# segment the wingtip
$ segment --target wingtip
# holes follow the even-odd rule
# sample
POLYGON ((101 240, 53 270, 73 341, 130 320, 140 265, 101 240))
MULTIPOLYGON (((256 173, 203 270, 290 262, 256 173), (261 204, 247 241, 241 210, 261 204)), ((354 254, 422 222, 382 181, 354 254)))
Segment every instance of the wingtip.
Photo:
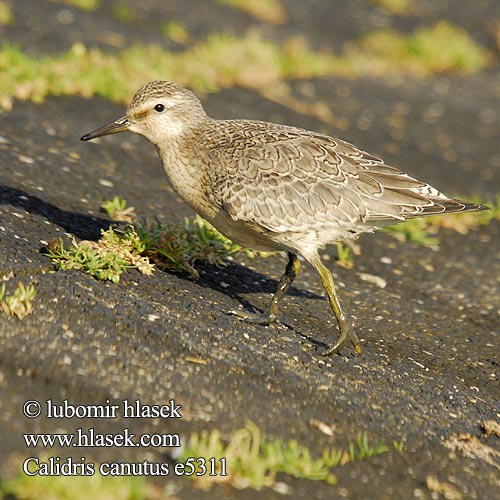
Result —
POLYGON ((491 208, 485 205, 483 205, 475 203, 464 202, 460 201, 460 203, 465 207, 460 211, 480 211, 491 210, 491 208))

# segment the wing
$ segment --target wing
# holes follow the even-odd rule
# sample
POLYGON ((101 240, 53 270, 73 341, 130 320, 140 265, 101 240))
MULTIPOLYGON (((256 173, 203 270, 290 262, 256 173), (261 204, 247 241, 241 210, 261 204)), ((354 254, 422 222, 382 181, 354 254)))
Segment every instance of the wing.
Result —
POLYGON ((231 148, 215 148, 211 161, 220 164, 226 174, 218 180, 218 189, 223 205, 233 220, 246 221, 278 233, 314 230, 331 227, 345 228, 362 225, 374 226, 406 219, 412 217, 465 209, 465 205, 448 198, 427 184, 413 178, 393 167, 387 165, 380 159, 363 151, 344 141, 290 127, 276 126, 254 122, 236 121, 234 125, 242 129, 240 134, 234 134, 231 141, 231 148))

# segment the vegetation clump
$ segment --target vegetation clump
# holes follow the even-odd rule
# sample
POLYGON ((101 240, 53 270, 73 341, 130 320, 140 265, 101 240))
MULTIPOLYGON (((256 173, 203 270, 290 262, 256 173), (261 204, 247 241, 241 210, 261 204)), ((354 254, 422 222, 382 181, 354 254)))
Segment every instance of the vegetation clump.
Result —
MULTIPOLYGON (((85 97, 96 95, 124 102, 147 80, 169 79, 201 92, 211 91, 238 86, 255 89, 266 95, 272 86, 277 91, 279 84, 291 79, 327 76, 357 77, 366 75, 383 77, 389 74, 409 74, 420 77, 443 73, 467 74, 480 70, 491 62, 492 56, 486 49, 480 46, 462 29, 443 21, 431 26, 424 26, 409 34, 385 30, 375 32, 350 45, 340 54, 311 49, 306 39, 298 36, 278 43, 264 38, 257 32, 251 30, 242 36, 226 33, 211 33, 204 39, 189 44, 181 51, 167 51, 158 45, 135 45, 115 54, 105 52, 97 48, 88 48, 81 43, 75 43, 70 51, 62 54, 32 57, 14 45, 0 44, 0 108, 10 109, 14 98, 41 101, 48 95, 81 95, 85 97), (153 66, 147 61, 156 61, 153 66)), ((187 42, 189 34, 177 23, 162 28, 168 35, 182 44, 187 42)))
POLYGON ((350 443, 348 449, 332 448, 325 449, 321 456, 314 458, 308 448, 300 444, 295 439, 284 443, 281 439, 270 440, 264 437, 258 427, 250 421, 245 427, 236 431, 227 443, 224 443, 218 430, 209 432, 193 433, 184 452, 183 458, 196 457, 215 458, 217 462, 222 458, 226 459, 227 475, 193 475, 199 488, 207 489, 216 483, 227 483, 237 488, 253 488, 259 490, 265 487, 272 487, 276 482, 278 473, 283 473, 292 477, 323 481, 335 485, 336 478, 332 471, 335 467, 368 458, 388 451, 389 447, 380 441, 374 444, 370 444, 366 433, 360 434, 354 443, 350 443))
POLYGON ((12 316, 16 316, 20 319, 22 319, 28 315, 32 310, 33 304, 33 300, 36 295, 36 289, 34 285, 25 286, 22 282, 19 282, 15 290, 12 294, 7 294, 6 282, 2 282, 0 286, 0 310, 6 314, 12 316))
MULTIPOLYGON (((200 276, 194 266, 199 261, 212 265, 221 266, 225 264, 227 257, 239 251, 240 247, 231 242, 200 217, 196 216, 193 220, 186 218, 183 223, 162 223, 158 220, 141 222, 121 228, 114 227, 101 231, 101 238, 97 241, 86 240, 78 242, 74 239, 69 247, 65 247, 61 239, 55 240, 49 244, 47 256, 62 270, 74 269, 84 271, 99 280, 108 280, 117 283, 123 273, 129 269, 136 269, 143 274, 151 275, 155 268, 154 262, 169 269, 179 272, 187 272, 195 279, 200 276)), ((116 208, 125 209, 126 205, 115 199, 105 206, 112 211, 116 208)))

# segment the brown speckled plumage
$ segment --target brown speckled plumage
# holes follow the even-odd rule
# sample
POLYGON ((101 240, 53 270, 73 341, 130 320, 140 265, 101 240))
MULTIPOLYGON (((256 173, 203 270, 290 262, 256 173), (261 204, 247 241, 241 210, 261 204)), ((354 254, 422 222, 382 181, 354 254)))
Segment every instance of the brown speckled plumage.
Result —
POLYGON ((300 268, 296 255, 300 254, 318 270, 341 329, 341 338, 328 353, 335 352, 350 341, 360 353, 359 343, 335 293, 330 273, 321 262, 317 251, 325 245, 410 218, 445 213, 480 210, 485 207, 448 198, 428 184, 413 178, 373 156, 344 141, 298 128, 265 122, 241 120, 214 120, 206 115, 198 99, 187 89, 171 82, 157 81, 146 85, 137 91, 124 117, 84 136, 83 140, 127 129, 142 134, 158 148, 170 183, 181 198, 222 232, 238 244, 260 250, 282 250, 288 252, 290 263, 264 319, 248 314, 237 313, 249 321, 265 323, 275 320, 277 304, 300 268))

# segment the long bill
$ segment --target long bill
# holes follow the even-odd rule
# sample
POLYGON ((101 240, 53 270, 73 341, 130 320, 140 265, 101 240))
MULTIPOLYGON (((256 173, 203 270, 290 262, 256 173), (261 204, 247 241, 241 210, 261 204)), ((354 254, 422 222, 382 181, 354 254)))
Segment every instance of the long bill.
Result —
POLYGON ((82 136, 80 140, 84 141, 88 141, 101 136, 113 134, 121 132, 128 130, 130 124, 128 120, 127 116, 123 116, 123 117, 108 123, 82 136))

